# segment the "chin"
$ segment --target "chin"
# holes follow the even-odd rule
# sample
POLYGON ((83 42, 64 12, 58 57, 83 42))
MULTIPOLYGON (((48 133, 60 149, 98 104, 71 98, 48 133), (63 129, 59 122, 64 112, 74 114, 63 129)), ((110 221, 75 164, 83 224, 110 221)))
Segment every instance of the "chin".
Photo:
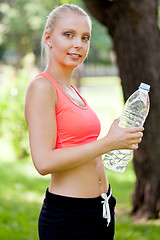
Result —
POLYGON ((81 63, 77 63, 73 64, 68 64, 67 66, 68 68, 72 68, 73 69, 78 67, 81 63))
POLYGON ((83 61, 82 59, 79 59, 79 61, 72 61, 68 62, 67 66, 68 64, 68 68, 69 67, 75 68, 79 66, 83 61))

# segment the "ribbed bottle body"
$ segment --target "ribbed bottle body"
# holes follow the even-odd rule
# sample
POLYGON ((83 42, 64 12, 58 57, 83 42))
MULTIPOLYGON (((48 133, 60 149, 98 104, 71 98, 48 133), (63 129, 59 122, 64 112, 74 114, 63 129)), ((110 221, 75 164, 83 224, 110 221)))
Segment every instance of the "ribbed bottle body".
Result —
MULTIPOLYGON (((131 127, 136 127, 143 126, 144 123, 148 114, 150 105, 149 95, 148 94, 149 90, 144 88, 139 87, 139 89, 130 96, 126 102, 120 119, 119 126, 124 128, 131 127)), ((103 162, 105 167, 117 172, 124 172, 130 159, 131 159, 133 152, 133 150, 129 150, 125 149, 123 150, 116 150, 106 153, 103 158, 103 162)))

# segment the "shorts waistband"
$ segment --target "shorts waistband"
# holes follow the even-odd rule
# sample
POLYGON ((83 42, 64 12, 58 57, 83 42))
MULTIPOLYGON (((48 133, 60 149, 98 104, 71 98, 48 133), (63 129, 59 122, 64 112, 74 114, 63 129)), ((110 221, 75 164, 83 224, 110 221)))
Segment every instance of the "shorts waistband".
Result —
MULTIPOLYGON (((103 199, 101 196, 93 198, 81 198, 65 196, 51 193, 50 191, 49 193, 49 188, 47 188, 46 193, 45 201, 51 205, 52 205, 58 208, 69 209, 89 209, 98 208, 102 208, 102 203, 103 199)), ((109 196, 111 192, 111 188, 109 184, 109 189, 107 193, 106 192, 107 197, 109 196)))

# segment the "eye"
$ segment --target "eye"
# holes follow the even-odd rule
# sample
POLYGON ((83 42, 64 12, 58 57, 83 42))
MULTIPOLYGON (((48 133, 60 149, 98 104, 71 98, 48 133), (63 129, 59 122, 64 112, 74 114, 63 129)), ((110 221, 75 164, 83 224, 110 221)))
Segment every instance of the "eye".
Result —
POLYGON ((82 39, 84 41, 89 41, 90 39, 90 37, 88 36, 83 36, 82 39))
POLYGON ((63 34, 68 38, 72 38, 73 37, 73 33, 72 33, 67 32, 63 34))

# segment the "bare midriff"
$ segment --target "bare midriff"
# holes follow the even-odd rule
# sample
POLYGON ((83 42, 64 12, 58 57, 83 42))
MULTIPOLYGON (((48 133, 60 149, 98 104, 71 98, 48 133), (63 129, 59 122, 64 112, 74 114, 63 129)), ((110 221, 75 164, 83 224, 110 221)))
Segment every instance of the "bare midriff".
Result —
POLYGON ((101 193, 105 193, 108 192, 109 185, 108 181, 102 161, 102 157, 99 157, 86 163, 78 167, 63 171, 51 174, 51 180, 49 188, 49 191, 52 193, 65 196, 83 198, 92 198, 97 197, 101 195, 101 193))

